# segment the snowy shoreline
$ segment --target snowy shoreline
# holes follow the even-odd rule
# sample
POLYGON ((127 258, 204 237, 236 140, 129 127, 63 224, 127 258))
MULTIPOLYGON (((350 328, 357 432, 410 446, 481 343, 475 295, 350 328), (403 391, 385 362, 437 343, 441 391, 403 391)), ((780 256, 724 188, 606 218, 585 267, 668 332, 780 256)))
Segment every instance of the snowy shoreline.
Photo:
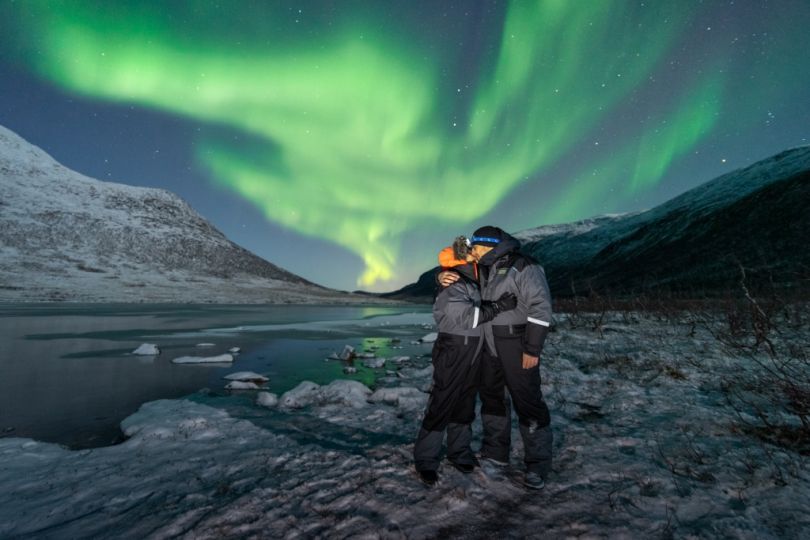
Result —
MULTIPOLYGON (((726 406, 721 382, 724 377, 740 378, 757 366, 732 355, 713 333, 723 321, 696 326, 648 314, 606 313, 596 329, 583 317, 559 315, 542 360, 543 388, 552 411, 556 460, 552 477, 544 492, 529 492, 508 479, 488 477, 478 470, 467 477, 443 464, 439 487, 427 490, 411 471, 411 439, 426 401, 430 370, 409 369, 400 377, 380 377, 376 397, 358 381, 299 387, 267 406, 223 404, 204 396, 149 402, 121 424, 129 439, 116 446, 77 451, 24 439, 0 438, 0 536, 161 538, 171 536, 204 538, 279 537, 448 537, 485 538, 497 536, 590 537, 701 537, 800 538, 810 527, 806 509, 810 480, 803 455, 756 439, 734 428, 740 413, 726 406)), ((808 344, 806 324, 773 337, 774 343, 808 344)), ((512 468, 520 474, 520 439, 513 429, 512 468)))

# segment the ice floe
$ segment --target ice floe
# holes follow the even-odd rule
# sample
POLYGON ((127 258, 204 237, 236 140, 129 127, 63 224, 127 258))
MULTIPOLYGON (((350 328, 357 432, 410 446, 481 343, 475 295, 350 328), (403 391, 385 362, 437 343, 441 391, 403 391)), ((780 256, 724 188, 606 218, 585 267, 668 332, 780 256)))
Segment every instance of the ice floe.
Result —
POLYGON ((397 372, 397 376, 401 378, 411 379, 416 378, 424 378, 432 376, 433 370, 433 365, 428 366, 420 369, 416 368, 402 368, 397 372))
POLYGON ((367 399, 372 393, 370 389, 358 381, 338 379, 326 385, 322 386, 310 381, 304 381, 294 388, 283 394, 279 400, 279 405, 283 408, 296 409, 314 405, 337 404, 347 405, 353 407, 361 407, 366 405, 367 399))
POLYGON ((269 381, 269 378, 263 375, 250 371, 238 371, 240 372, 231 373, 224 376, 223 378, 228 380, 237 381, 260 382, 265 382, 269 381))
POLYGON ((146 343, 142 344, 131 353, 134 355, 156 355, 160 354, 160 350, 157 345, 153 344, 146 343))
POLYGON ((225 385, 225 389, 232 390, 257 390, 261 387, 254 382, 246 381, 234 380, 225 385))
POLYGON ((396 406, 400 404, 400 401, 411 404, 414 399, 423 403, 427 401, 427 395, 419 389, 411 387, 388 387, 379 389, 372 393, 368 398, 369 403, 383 403, 396 406))
POLYGON ((369 368, 373 369, 382 368, 386 362, 386 358, 370 358, 363 361, 363 365, 369 368))
POLYGON ((257 394, 257 404, 264 407, 271 408, 275 407, 278 404, 279 398, 277 394, 263 391, 257 394))
POLYGON ((215 363, 228 363, 233 362, 233 355, 226 353, 220 355, 208 357, 184 356, 172 359, 172 362, 176 364, 192 364, 215 363))

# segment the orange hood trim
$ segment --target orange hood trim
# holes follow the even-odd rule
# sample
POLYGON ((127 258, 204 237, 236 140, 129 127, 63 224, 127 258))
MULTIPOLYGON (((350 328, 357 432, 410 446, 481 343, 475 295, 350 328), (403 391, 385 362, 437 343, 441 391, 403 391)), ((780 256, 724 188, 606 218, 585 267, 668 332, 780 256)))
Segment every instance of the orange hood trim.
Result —
POLYGON ((439 265, 443 268, 452 268, 469 264, 472 266, 475 277, 478 278, 478 269, 477 264, 468 262, 464 260, 460 260, 455 258, 452 246, 448 246, 440 251, 438 258, 439 265))

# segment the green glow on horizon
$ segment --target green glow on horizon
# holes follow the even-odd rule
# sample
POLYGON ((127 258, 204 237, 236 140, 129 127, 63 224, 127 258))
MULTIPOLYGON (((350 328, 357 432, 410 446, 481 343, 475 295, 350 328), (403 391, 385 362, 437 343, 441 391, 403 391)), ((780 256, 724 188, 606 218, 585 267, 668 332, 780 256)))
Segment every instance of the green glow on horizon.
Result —
MULTIPOLYGON (((393 279, 404 234, 442 224, 468 224, 489 212, 517 185, 551 165, 650 74, 666 52, 680 28, 676 8, 664 6, 622 17, 628 5, 617 1, 543 0, 510 4, 493 64, 478 74, 466 118, 455 124, 440 107, 440 96, 457 91, 441 78, 440 58, 428 56, 389 20, 387 29, 371 31, 366 18, 340 25, 309 43, 274 28, 262 39, 248 34, 245 45, 235 46, 232 38, 218 40, 218 32, 183 34, 171 21, 142 6, 117 6, 115 16, 78 3, 28 1, 18 8, 22 39, 33 52, 26 59, 41 76, 75 93, 122 103, 132 103, 243 131, 267 146, 249 149, 214 139, 198 141, 197 154, 216 182, 252 202, 272 221, 307 236, 327 239, 359 255, 366 265, 358 283, 368 286, 393 279)), ((675 114, 673 128, 665 134, 646 134, 635 167, 631 190, 642 190, 661 176, 670 162, 711 127, 703 112, 675 114)), ((574 200, 563 196, 556 208, 560 215, 571 215, 589 196, 583 192, 574 200)), ((189 2, 188 7, 205 6, 206 2, 189 2)))

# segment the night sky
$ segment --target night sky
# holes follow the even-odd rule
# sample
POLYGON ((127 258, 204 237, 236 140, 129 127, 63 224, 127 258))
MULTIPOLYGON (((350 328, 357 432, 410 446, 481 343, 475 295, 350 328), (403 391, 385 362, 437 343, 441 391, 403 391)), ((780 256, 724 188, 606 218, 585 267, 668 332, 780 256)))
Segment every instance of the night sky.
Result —
POLYGON ((437 251, 457 236, 489 223, 511 230, 649 208, 711 178, 810 140, 810 0, 663 1, 553 0, 504 2, 444 1, 357 2, 347 1, 270 2, 258 1, 6 1, 0 6, 0 121, 69 167, 98 179, 168 189, 180 195, 231 239, 263 257, 317 283, 343 289, 391 290, 407 283, 434 264, 437 251))

